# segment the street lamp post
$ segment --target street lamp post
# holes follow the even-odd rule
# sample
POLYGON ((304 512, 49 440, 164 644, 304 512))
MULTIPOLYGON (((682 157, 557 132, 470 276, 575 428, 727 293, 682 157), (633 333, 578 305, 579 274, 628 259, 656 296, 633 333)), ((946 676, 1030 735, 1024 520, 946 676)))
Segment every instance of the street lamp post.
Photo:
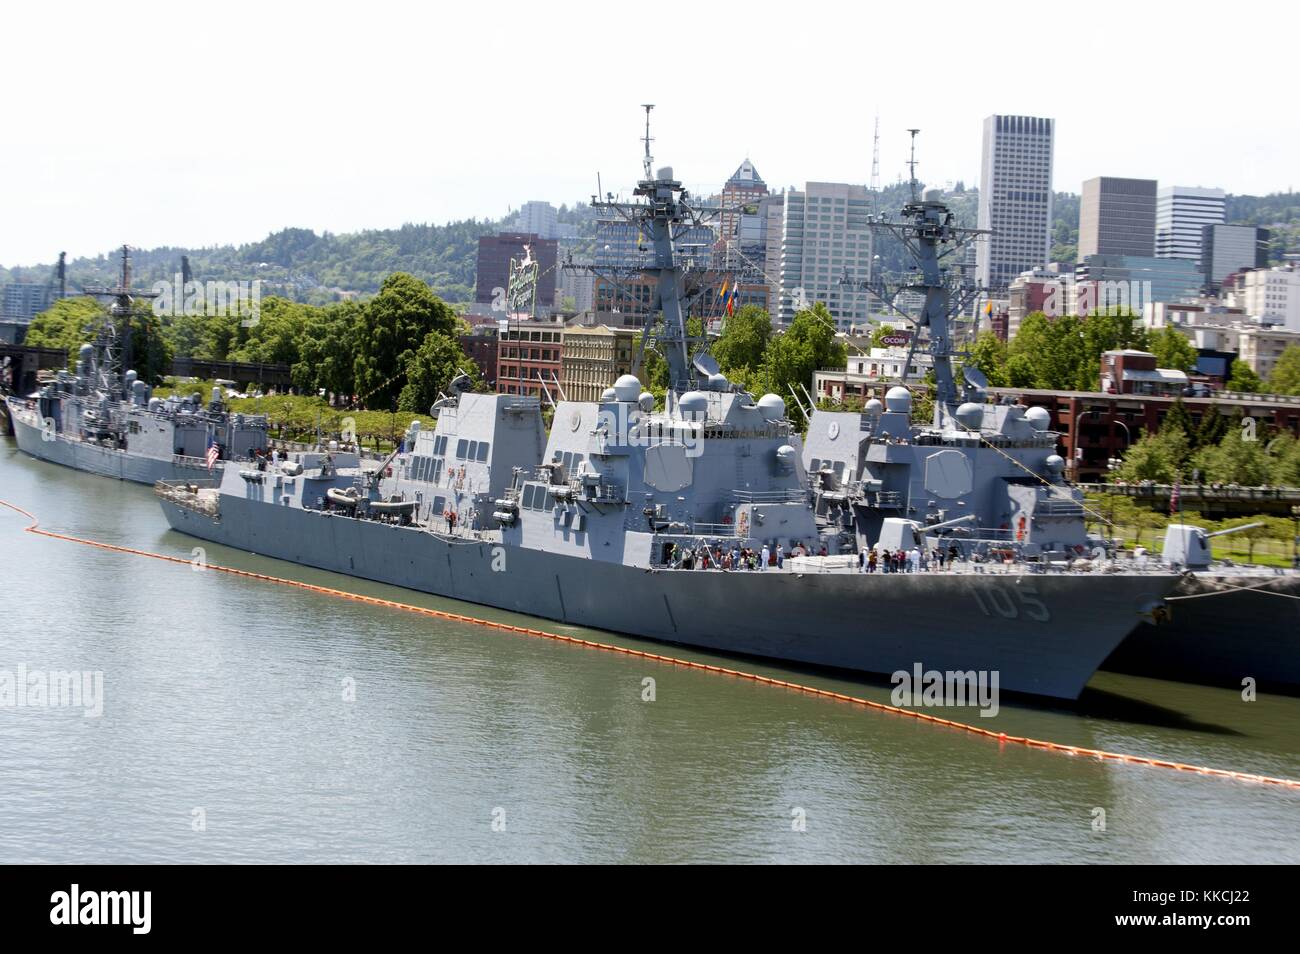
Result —
POLYGON ((1293 505, 1291 508, 1291 513, 1293 517, 1294 530, 1293 537, 1293 567, 1300 570, 1300 505, 1293 505))
MULTIPOLYGON (((1123 462, 1121 457, 1110 457, 1107 461, 1107 467, 1108 473, 1113 473, 1121 467, 1123 462)), ((1115 494, 1112 492, 1107 494, 1109 501, 1109 525, 1112 533, 1114 529, 1114 502, 1115 494)))

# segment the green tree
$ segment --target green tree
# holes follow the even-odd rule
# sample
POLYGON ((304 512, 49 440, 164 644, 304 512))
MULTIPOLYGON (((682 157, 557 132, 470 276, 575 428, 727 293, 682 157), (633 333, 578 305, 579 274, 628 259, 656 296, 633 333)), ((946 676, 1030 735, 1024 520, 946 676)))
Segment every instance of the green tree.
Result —
POLYGON ((1218 445, 1201 448, 1193 458, 1194 465, 1201 470, 1205 483, 1233 483, 1244 486, 1260 486, 1269 480, 1270 462, 1262 441, 1245 439, 1249 436, 1242 428, 1229 433, 1218 445))
POLYGON ((1268 380, 1268 388, 1271 393, 1290 395, 1300 395, 1300 345, 1294 344, 1289 344, 1278 359, 1268 380))
POLYGON ((1009 356, 1007 344, 990 331, 980 333, 970 351, 965 364, 978 369, 985 375, 992 387, 1006 386, 1007 361, 1009 356))
POLYGON ((1150 351, 1156 355, 1157 367, 1187 371, 1195 366, 1198 356, 1197 350, 1189 339, 1174 327, 1167 325, 1150 335, 1150 351))
POLYGON ((1193 439, 1194 447, 1198 450, 1202 447, 1217 445, 1233 427, 1232 422, 1229 417, 1220 413, 1217 404, 1210 404, 1205 411, 1193 439))
POLYGON ((742 369, 754 369, 761 366, 772 334, 772 324, 767 311, 755 305, 745 305, 725 320, 721 335, 713 345, 712 352, 716 358, 722 371, 729 376, 742 369))
POLYGON ((437 399, 440 392, 445 392, 450 381, 460 373, 467 373, 477 384, 481 378, 477 367, 464 352, 456 338, 438 331, 431 331, 408 363, 405 382, 398 399, 398 408, 404 411, 427 412, 437 399))
POLYGON ((1284 487, 1300 487, 1300 441, 1286 431, 1271 441, 1268 449, 1271 460, 1269 471, 1269 482, 1275 486, 1284 487))
POLYGON ((316 309, 311 306, 299 304, 278 296, 273 296, 262 300, 256 318, 243 319, 240 326, 243 331, 239 346, 230 352, 229 359, 234 361, 293 365, 300 360, 300 348, 308 318, 316 309))
POLYGON ((1229 391, 1258 393, 1262 387, 1262 381, 1256 372, 1245 362, 1240 359, 1236 359, 1231 363, 1230 374, 1226 386, 1229 391))
POLYGON ((1009 345, 1010 359, 1020 359, 1010 369, 1019 377, 1027 370, 1031 379, 1026 382, 1016 382, 1011 385, 1044 388, 1073 389, 1081 352, 1081 341, 1078 335, 1078 320, 1067 316, 1052 320, 1041 312, 1032 312, 1024 318, 1018 332, 1009 345))
POLYGON ((1172 483, 1181 475, 1183 466, 1189 455, 1189 442, 1184 432, 1177 427, 1144 434, 1125 453, 1121 466, 1111 474, 1111 479, 1132 483, 1147 480, 1162 484, 1172 483))
POLYGON ((63 349, 67 352, 69 365, 76 360, 78 347, 94 338, 95 327, 104 315, 104 307, 92 297, 60 298, 50 308, 34 317, 28 328, 25 341, 28 346, 63 349))
POLYGON ((161 384, 164 378, 171 373, 174 354, 172 346, 164 332, 162 323, 145 302, 137 305, 131 321, 130 370, 135 370, 140 379, 154 385, 161 384))
POLYGON ((1190 442, 1195 431, 1190 415, 1182 399, 1178 398, 1170 407, 1161 425, 1161 429, 1179 430, 1190 442))
MULTIPOLYGON (((768 347, 763 364, 763 377, 768 390, 787 398, 790 393, 802 394, 800 387, 811 388, 814 371, 820 368, 844 366, 847 359, 845 345, 836 339, 833 319, 825 305, 819 302, 811 308, 797 313, 786 331, 774 339, 768 347)), ((796 406, 788 403, 792 419, 798 425, 802 423, 796 406)))
POLYGON ((397 398, 405 383, 402 378, 412 358, 430 332, 436 331, 449 335, 454 331, 456 318, 452 310, 432 292, 428 285, 408 274, 396 273, 386 278, 378 294, 365 305, 358 324, 357 349, 354 367, 355 383, 359 401, 367 408, 389 408, 397 398))
POLYGON ((320 389, 337 397, 350 398, 355 390, 355 341, 364 306, 353 301, 349 301, 321 308, 312 308, 307 316, 299 346, 299 360, 292 366, 291 375, 296 388, 314 393, 320 389))

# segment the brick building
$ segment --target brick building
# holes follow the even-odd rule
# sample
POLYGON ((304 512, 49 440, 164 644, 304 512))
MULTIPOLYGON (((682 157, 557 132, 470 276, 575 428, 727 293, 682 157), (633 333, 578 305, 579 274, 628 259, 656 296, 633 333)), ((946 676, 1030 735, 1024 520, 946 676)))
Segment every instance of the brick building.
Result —
POLYGON ((543 383, 553 396, 562 373, 562 355, 563 325, 551 322, 510 322, 499 331, 496 388, 497 393, 520 394, 540 396, 544 393, 543 383))
MULTIPOLYGON (((1157 432, 1178 396, 1125 393, 1082 392, 1008 388, 990 388, 990 395, 1010 398, 1026 405, 1045 407, 1052 415, 1052 427, 1060 436, 1060 453, 1070 464, 1070 476, 1079 481, 1098 481, 1107 474, 1109 458, 1119 457, 1146 432, 1157 432)), ((1212 398, 1181 397, 1194 427, 1198 426, 1210 406, 1217 406, 1219 414, 1251 416, 1258 423, 1261 434, 1268 428, 1284 429, 1300 437, 1300 398, 1239 394, 1222 394, 1212 398)))

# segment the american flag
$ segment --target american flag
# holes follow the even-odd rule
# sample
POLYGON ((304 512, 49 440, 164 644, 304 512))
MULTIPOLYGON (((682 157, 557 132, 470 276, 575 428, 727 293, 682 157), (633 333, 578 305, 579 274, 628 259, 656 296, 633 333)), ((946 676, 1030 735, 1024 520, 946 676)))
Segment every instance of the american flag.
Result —
POLYGON ((207 449, 206 458, 207 468, 210 473, 219 458, 219 448, 214 437, 210 436, 207 449))

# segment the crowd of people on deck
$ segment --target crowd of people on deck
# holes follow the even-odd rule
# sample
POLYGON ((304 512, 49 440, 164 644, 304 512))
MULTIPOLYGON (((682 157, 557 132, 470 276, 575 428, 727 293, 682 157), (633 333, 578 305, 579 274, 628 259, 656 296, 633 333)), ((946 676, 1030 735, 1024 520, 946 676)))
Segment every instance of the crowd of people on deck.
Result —
MULTIPOLYGON (((769 568, 783 570, 787 558, 807 556, 811 551, 801 543, 797 542, 787 552, 779 541, 774 548, 765 542, 760 548, 739 546, 735 541, 725 546, 719 544, 690 546, 680 546, 670 541, 664 545, 664 563, 670 569, 706 569, 762 571, 769 568)), ((827 556, 827 550, 824 544, 820 547, 818 555, 827 556)))
POLYGON ((858 553, 860 573, 902 573, 941 572, 966 557, 954 543, 946 547, 939 545, 925 550, 916 544, 909 550, 900 549, 892 550, 878 546, 858 553))
MULTIPOLYGON (((770 568, 784 570, 786 559, 812 555, 809 548, 796 542, 787 553, 780 542, 773 547, 765 543, 759 548, 729 544, 682 546, 670 541, 664 544, 664 565, 669 569, 732 570, 761 571, 770 568)), ((858 571, 864 573, 903 573, 940 572, 966 557, 955 544, 924 549, 915 545, 910 550, 875 547, 859 551, 857 555, 858 571)), ((820 544, 816 556, 828 556, 826 544, 820 544)), ((981 563, 978 553, 968 558, 981 563)))

